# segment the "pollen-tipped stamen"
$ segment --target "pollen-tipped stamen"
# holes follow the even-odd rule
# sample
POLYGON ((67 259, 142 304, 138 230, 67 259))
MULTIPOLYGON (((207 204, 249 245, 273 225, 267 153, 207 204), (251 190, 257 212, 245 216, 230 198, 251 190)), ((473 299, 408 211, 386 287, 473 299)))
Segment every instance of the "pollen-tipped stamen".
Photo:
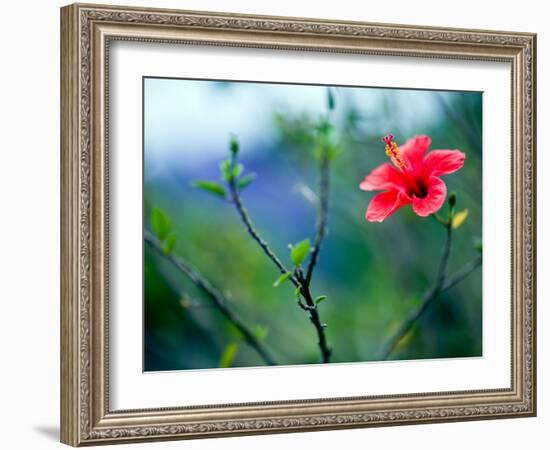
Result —
POLYGON ((382 140, 386 145, 385 148, 385 153, 391 160, 395 166, 402 170, 405 170, 406 164, 402 157, 401 153, 394 139, 394 134, 390 134, 383 137, 382 140))

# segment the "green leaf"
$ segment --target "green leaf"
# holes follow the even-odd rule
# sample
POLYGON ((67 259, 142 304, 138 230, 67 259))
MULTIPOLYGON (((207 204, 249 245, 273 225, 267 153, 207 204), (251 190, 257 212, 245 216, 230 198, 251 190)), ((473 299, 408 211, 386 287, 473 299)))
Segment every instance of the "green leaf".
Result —
POLYGON ((220 169, 222 177, 225 181, 229 182, 238 177, 243 173, 244 167, 242 164, 236 164, 226 159, 222 161, 220 165, 220 169))
POLYGON ((226 192, 224 187, 220 184, 216 182, 205 180, 197 180, 192 183, 193 186, 201 189, 205 191, 209 192, 222 198, 226 198, 226 192))
POLYGON ((231 174, 233 178, 238 178, 242 173, 244 169, 244 166, 241 164, 235 164, 231 172, 231 174))
POLYGON ((232 172, 232 163, 228 159, 224 159, 220 164, 220 169, 222 177, 225 181, 229 181, 231 180, 232 172))
POLYGON ((325 118, 321 118, 317 126, 318 131, 320 135, 322 138, 326 138, 329 134, 332 131, 333 127, 328 118, 324 117, 325 118))
POLYGON ((252 173, 249 174, 242 177, 238 180, 238 188, 241 190, 245 188, 256 179, 256 174, 252 173))
POLYGON ((315 300, 315 303, 318 304, 328 298, 327 297, 326 295, 320 295, 322 296, 318 296, 315 300))
POLYGON ((150 221, 151 219, 151 226, 154 233, 160 241, 164 241, 170 232, 172 228, 172 224, 170 219, 163 209, 156 207, 152 210, 150 221))
POLYGON ((265 340, 268 334, 269 330, 266 326, 258 324, 253 327, 253 332, 256 337, 260 340, 265 340))
POLYGON ((286 272, 286 273, 281 274, 273 284, 273 287, 277 287, 279 286, 290 278, 291 274, 290 272, 286 272))
POLYGON ((167 255, 171 254, 176 244, 177 238, 175 234, 171 233, 167 236, 167 237, 162 246, 162 248, 163 252, 167 255))
POLYGON ((330 145, 325 149, 326 153, 329 160, 333 160, 339 156, 342 152, 342 146, 340 145, 330 145))
POLYGON ((219 363, 219 368, 226 368, 231 367, 234 360, 239 349, 239 343, 229 343, 225 348, 221 356, 219 363))
POLYGON ((298 286, 295 290, 295 296, 296 298, 300 298, 301 294, 301 288, 298 286))
POLYGON ((301 264, 307 257, 309 253, 310 249, 310 239, 306 239, 301 241, 293 246, 291 252, 291 259, 294 265, 297 266, 301 264))
POLYGON ((330 162, 338 157, 339 157, 342 152, 343 148, 341 144, 325 141, 327 142, 319 142, 317 146, 314 149, 314 155, 316 159, 321 159, 326 157, 330 162))
POLYGON ((235 324, 231 322, 227 322, 227 330, 230 335, 234 338, 234 340, 238 341, 243 340, 244 336, 240 328, 238 328, 235 324))

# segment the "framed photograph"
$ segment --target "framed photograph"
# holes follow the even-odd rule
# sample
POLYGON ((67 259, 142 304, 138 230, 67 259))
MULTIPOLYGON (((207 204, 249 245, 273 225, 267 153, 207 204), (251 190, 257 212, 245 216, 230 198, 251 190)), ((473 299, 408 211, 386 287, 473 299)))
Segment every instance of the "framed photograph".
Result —
POLYGON ((61 9, 61 224, 62 228, 61 329, 61 441, 69 445, 84 445, 529 416, 536 415, 535 297, 536 35, 529 33, 457 29, 76 4, 61 9))

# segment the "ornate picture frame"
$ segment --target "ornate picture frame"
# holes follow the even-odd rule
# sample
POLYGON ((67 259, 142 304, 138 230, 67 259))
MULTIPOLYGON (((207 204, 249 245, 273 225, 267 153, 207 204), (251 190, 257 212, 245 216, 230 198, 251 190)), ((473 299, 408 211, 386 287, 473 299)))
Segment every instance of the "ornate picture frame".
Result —
POLYGON ((308 431, 345 428, 534 416, 536 412, 536 61, 536 35, 527 33, 441 28, 218 13, 75 4, 61 8, 61 441, 72 446, 269 433, 308 431), (110 45, 116 41, 130 41, 282 50, 322 52, 456 60, 507 62, 511 68, 511 227, 511 383, 508 388, 363 396, 300 400, 246 402, 231 404, 114 410, 110 406, 109 365, 109 260, 109 113, 108 106, 110 45))

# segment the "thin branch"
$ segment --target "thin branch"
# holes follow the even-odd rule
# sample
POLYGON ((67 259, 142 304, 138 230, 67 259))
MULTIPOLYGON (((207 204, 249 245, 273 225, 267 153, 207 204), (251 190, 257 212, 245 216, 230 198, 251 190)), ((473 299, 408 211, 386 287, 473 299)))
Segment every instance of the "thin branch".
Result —
MULTIPOLYGON (((300 288, 300 292, 306 302, 305 306, 298 304, 309 313, 310 320, 314 326, 316 330, 318 338, 318 345, 320 349, 323 363, 330 363, 331 350, 327 342, 325 331, 326 325, 321 322, 317 307, 302 271, 299 269, 294 271, 293 275, 289 278, 294 285, 300 288)), ((289 271, 271 249, 266 241, 262 239, 258 232, 255 228, 249 215, 241 199, 235 179, 231 178, 228 182, 232 202, 235 206, 248 232, 263 250, 265 254, 269 257, 282 273, 288 273, 289 271)))
POLYGON ((448 276, 445 281, 440 290, 440 293, 450 289, 463 280, 473 272, 481 265, 482 261, 482 256, 480 253, 478 256, 463 267, 463 268, 452 275, 448 276))
POLYGON ((277 364, 260 341, 242 320, 236 314, 230 307, 228 302, 224 295, 211 285, 209 281, 205 278, 194 268, 182 258, 171 254, 167 254, 163 251, 162 246, 158 239, 148 230, 144 230, 144 240, 159 254, 163 256, 176 268, 190 279, 203 293, 209 297, 213 304, 225 317, 229 321, 238 329, 243 336, 246 342, 254 349, 267 365, 275 365, 277 364))
POLYGON ((318 261, 322 243, 327 233, 328 223, 328 206, 330 183, 330 173, 329 169, 330 157, 326 151, 323 151, 320 158, 319 200, 319 204, 316 235, 310 259, 306 271, 305 282, 310 285, 314 269, 318 261))
POLYGON ((468 263, 459 271, 447 277, 446 274, 447 266, 450 253, 452 238, 452 226, 450 222, 445 225, 446 231, 446 239, 439 264, 436 277, 432 286, 423 294, 421 304, 418 309, 411 312, 391 338, 388 340, 381 350, 379 360, 387 360, 398 344, 411 329, 416 322, 423 314, 438 295, 443 292, 451 288, 464 279, 476 269, 482 263, 482 256, 480 255, 476 258, 468 263))
MULTIPOLYGON (((272 250, 267 242, 261 237, 253 224, 249 214, 242 201, 235 178, 231 178, 228 182, 231 197, 231 201, 234 205, 238 213, 248 232, 251 236, 258 244, 264 252, 272 261, 277 267, 281 273, 286 273, 290 272, 272 250)), ((289 278, 295 286, 298 287, 299 283, 294 275, 289 278)))
POLYGON ((447 267, 451 249, 452 239, 452 232, 453 228, 450 220, 445 226, 446 232, 446 237, 444 247, 441 256, 438 270, 436 279, 432 288, 433 291, 437 293, 440 289, 444 281, 446 275, 447 267))
POLYGON ((309 317, 316 330, 318 338, 318 343, 322 356, 323 363, 328 363, 330 361, 332 350, 328 344, 325 331, 327 325, 321 322, 317 305, 314 300, 306 280, 300 276, 299 280, 302 286, 300 291, 306 303, 306 307, 301 306, 309 313, 309 317))

